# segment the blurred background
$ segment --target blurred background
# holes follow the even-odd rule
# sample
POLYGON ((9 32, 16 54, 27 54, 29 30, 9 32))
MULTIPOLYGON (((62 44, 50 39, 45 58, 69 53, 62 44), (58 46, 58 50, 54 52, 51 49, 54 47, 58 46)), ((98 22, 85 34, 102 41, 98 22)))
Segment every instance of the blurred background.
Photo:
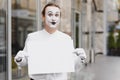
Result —
POLYGON ((51 1, 60 5, 62 14, 61 19, 61 23, 59 27, 59 30, 71 36, 74 42, 75 49, 76 48, 84 48, 87 55, 87 59, 86 59, 85 63, 80 63, 79 59, 76 68, 76 72, 71 75, 69 75, 69 79, 72 80, 119 80, 120 78, 119 73, 120 75, 120 21, 120 0, 0 0, 0 80, 29 80, 29 78, 27 72, 27 66, 20 69, 17 66, 14 62, 13 58, 17 53, 18 51, 23 49, 27 34, 35 31, 40 30, 44 27, 41 26, 43 25, 41 11, 43 9, 44 5, 51 1))

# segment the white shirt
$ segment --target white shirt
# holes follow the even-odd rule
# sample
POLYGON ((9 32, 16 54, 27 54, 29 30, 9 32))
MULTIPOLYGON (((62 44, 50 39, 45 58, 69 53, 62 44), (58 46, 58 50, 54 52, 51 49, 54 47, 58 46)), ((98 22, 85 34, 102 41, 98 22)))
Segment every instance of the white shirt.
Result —
POLYGON ((43 30, 35 32, 29 34, 27 39, 26 42, 24 50, 23 50, 25 54, 24 54, 28 60, 28 71, 30 75, 32 74, 36 74, 53 73, 59 73, 70 72, 74 72, 74 63, 73 56, 74 58, 72 51, 74 50, 73 43, 73 42, 70 36, 59 31, 58 30, 53 33, 54 34, 49 34, 44 28, 43 30), (39 50, 38 52, 38 48, 39 46, 39 50), (34 47, 31 47, 33 46, 34 44, 34 47), (37 44, 37 48, 36 46, 37 44), (33 49, 34 48, 34 51, 33 49))

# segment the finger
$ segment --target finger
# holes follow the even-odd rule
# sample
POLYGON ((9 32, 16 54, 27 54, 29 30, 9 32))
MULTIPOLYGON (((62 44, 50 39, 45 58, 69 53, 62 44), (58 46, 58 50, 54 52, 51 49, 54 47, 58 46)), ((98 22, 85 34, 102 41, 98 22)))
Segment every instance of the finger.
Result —
POLYGON ((16 59, 16 62, 21 62, 22 61, 22 57, 20 57, 16 59))

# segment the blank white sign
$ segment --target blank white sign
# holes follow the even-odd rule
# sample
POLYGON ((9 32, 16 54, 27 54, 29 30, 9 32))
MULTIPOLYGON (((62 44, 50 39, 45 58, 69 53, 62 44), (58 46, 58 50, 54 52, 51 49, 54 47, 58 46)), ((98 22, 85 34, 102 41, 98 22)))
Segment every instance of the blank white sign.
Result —
POLYGON ((30 41, 27 46, 28 47, 27 51, 28 49, 28 56, 29 54, 28 61, 28 70, 29 74, 35 74, 48 73, 52 73, 67 72, 74 72, 74 61, 73 52, 72 54, 74 47, 73 49, 73 44, 72 40, 63 40, 59 41, 46 41, 48 42, 44 41, 46 42, 42 41, 30 41))

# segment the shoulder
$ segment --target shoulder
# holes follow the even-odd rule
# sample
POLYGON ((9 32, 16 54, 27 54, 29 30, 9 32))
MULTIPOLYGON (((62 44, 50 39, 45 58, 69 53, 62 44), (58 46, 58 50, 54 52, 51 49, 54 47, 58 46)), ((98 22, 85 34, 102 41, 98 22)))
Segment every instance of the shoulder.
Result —
POLYGON ((38 31, 36 31, 28 34, 27 38, 31 39, 35 39, 39 38, 42 33, 42 30, 38 31))
POLYGON ((70 36, 67 34, 63 32, 59 31, 58 32, 60 36, 61 37, 62 37, 66 39, 72 39, 71 36, 70 36))
POLYGON ((33 37, 38 36, 38 35, 40 31, 36 31, 36 32, 29 33, 28 36, 29 37, 33 37))
POLYGON ((43 30, 39 30, 41 31, 36 31, 28 34, 29 37, 36 36, 40 36, 41 33, 42 35, 43 30))

